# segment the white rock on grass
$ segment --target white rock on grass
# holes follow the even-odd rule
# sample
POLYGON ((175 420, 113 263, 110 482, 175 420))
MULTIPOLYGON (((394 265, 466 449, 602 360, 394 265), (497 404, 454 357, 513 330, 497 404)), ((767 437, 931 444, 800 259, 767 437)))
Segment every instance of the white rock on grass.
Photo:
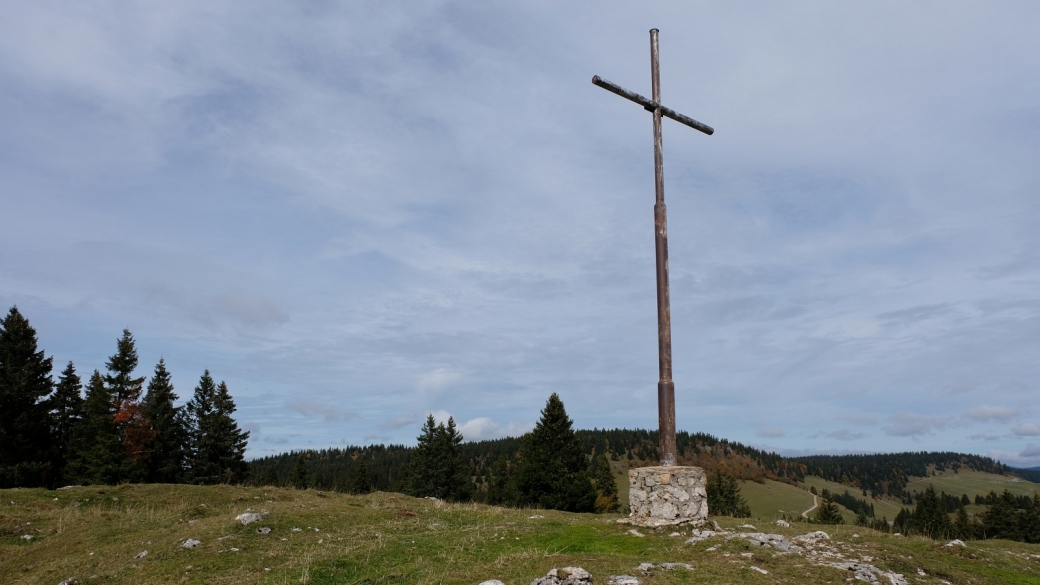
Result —
MULTIPOLYGON (((59 583, 58 585, 79 585, 80 581, 76 578, 75 577, 71 577, 69 578, 64 580, 59 583)), ((61 489, 63 488, 59 488, 57 489, 61 489)))
POLYGON ((505 585, 505 583, 499 580, 491 579, 493 580, 486 580, 480 583, 479 585, 505 585))
POLYGON ((21 538, 25 540, 30 540, 34 538, 35 537, 31 534, 24 534, 21 538))
POLYGON ((148 554, 148 550, 144 550, 136 555, 134 558, 137 559, 141 559, 147 556, 148 554))
POLYGON ((545 576, 532 581, 530 585, 592 585, 592 576, 587 571, 580 567, 565 567, 563 568, 550 570, 545 576))
POLYGON ((770 573, 768 571, 755 566, 751 566, 750 569, 758 572, 765 575, 770 573))
POLYGON ((631 529, 627 531, 628 533, 638 537, 644 537, 645 535, 640 532, 636 529, 631 529))
POLYGON ((191 549, 195 548, 201 544, 201 541, 194 539, 186 539, 182 545, 183 548, 191 549))
POLYGON ((608 580, 608 585, 641 585, 641 581, 637 577, 628 575, 611 575, 608 580))
POLYGON ((262 515, 258 513, 252 512, 246 512, 235 517, 235 520, 240 521, 243 525, 247 525, 254 522, 262 520, 262 515))
POLYGON ((958 539, 955 539, 950 541, 943 546, 947 547, 951 547, 956 546, 966 547, 966 544, 962 541, 958 539))
POLYGON ((789 528, 790 526, 790 522, 789 524, 786 520, 780 519, 779 519, 774 523, 778 526, 789 528))
POLYGON ((261 534, 265 535, 268 534, 273 530, 269 527, 261 527, 256 530, 257 534, 261 534))

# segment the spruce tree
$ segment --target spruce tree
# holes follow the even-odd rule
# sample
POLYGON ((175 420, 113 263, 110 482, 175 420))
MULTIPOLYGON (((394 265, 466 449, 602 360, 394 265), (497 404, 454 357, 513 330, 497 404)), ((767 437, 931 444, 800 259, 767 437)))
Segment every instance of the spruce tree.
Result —
POLYGON ((287 482, 288 486, 300 490, 306 490, 309 486, 309 481, 305 453, 300 453, 297 458, 296 462, 288 477, 287 482))
POLYGON ((448 424, 437 424, 431 413, 423 425, 410 469, 409 493, 417 497, 432 497, 452 501, 465 501, 472 497, 472 488, 467 467, 462 459, 460 446, 463 438, 457 430, 453 417, 449 417, 448 424))
POLYGON ((719 516, 750 517, 750 509, 746 501, 740 493, 740 489, 736 479, 730 475, 719 472, 709 478, 706 486, 708 509, 711 514, 719 516))
POLYGON ((594 510, 597 495, 587 472, 588 463, 581 442, 572 429, 572 423, 558 395, 554 392, 549 398, 534 429, 524 437, 518 457, 519 463, 516 475, 516 484, 521 496, 521 503, 538 505, 543 508, 577 512, 590 512, 594 510))
POLYGON ((194 483, 215 483, 219 481, 219 469, 212 460, 211 454, 215 451, 212 443, 211 422, 213 416, 216 391, 216 385, 207 368, 202 376, 194 391, 193 397, 185 406, 188 423, 188 444, 189 472, 190 480, 194 483))
POLYGON ((135 480, 143 478, 146 472, 145 463, 149 453, 149 445, 154 435, 149 422, 142 412, 141 395, 145 377, 134 377, 133 373, 139 362, 133 337, 129 329, 124 329, 122 337, 117 341, 117 352, 105 363, 108 371, 104 379, 115 405, 114 418, 120 433, 121 444, 127 456, 139 463, 139 469, 134 472, 132 477, 126 479, 135 480))
POLYGON ((187 451, 187 422, 183 407, 177 407, 174 403, 178 399, 162 357, 156 366, 152 377, 148 384, 147 393, 142 403, 143 416, 150 422, 154 436, 150 444, 150 452, 147 462, 147 481, 158 483, 178 483, 184 480, 187 451))
POLYGON ((55 467, 59 476, 63 474, 71 452, 74 428, 81 422, 84 416, 84 400, 81 393, 82 385, 80 377, 76 373, 74 364, 70 361, 62 372, 54 393, 48 400, 52 423, 52 435, 56 446, 55 467))
POLYGON ((603 513, 616 512, 621 508, 618 499, 618 488, 613 474, 611 468, 609 459, 605 453, 601 453, 596 459, 595 480, 597 495, 595 506, 596 513, 603 513))
POLYGON ((21 486, 32 487, 48 485, 56 479, 53 464, 56 454, 51 429, 52 425, 46 399, 53 389, 52 370, 52 358, 47 358, 42 350, 37 350, 36 332, 16 307, 12 307, 6 317, 0 320, 0 488, 21 486))
POLYGON ((351 494, 366 494, 372 492, 372 486, 369 475, 370 473, 367 461, 364 455, 359 455, 354 463, 351 474, 349 490, 351 494))
POLYGON ((190 464, 192 480, 197 483, 231 483, 244 481, 248 473, 248 466, 243 459, 249 433, 240 430, 232 416, 236 408, 225 382, 216 387, 210 373, 206 369, 192 399, 187 405, 189 426, 190 464))
POLYGON ((942 538, 948 535, 950 530, 950 524, 946 507, 932 485, 928 486, 915 507, 912 518, 911 526, 914 533, 929 536, 933 538, 942 538))
POLYGON ((96 369, 88 382, 83 419, 72 430, 72 446, 65 472, 67 480, 84 485, 99 484, 113 485, 121 482, 132 476, 137 466, 134 461, 127 457, 122 447, 114 416, 115 410, 113 398, 100 374, 96 369))
POLYGON ((487 495, 486 500, 488 504, 500 506, 518 506, 520 497, 515 484, 513 476, 510 472, 509 462, 505 455, 501 455, 492 465, 488 479, 487 495))
POLYGON ((232 415, 237 409, 226 383, 222 381, 219 385, 216 393, 213 431, 216 435, 217 459, 223 478, 223 483, 239 483, 245 480, 249 472, 249 467, 244 458, 244 454, 247 447, 249 432, 241 430, 232 415))
POLYGON ((821 503, 814 516, 814 521, 821 524, 829 524, 833 525, 840 524, 845 524, 844 519, 837 505, 830 498, 824 498, 823 502, 821 503))

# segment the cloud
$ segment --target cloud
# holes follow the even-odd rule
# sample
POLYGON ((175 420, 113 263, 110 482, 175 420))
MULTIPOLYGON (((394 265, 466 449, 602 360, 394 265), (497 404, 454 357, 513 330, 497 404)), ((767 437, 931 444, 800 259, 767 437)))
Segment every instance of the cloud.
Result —
POLYGON ((1002 438, 1000 435, 984 434, 976 434, 970 436, 969 439, 975 441, 996 441, 1002 438))
POLYGON ((429 391, 441 390, 457 383, 464 378, 461 373, 445 368, 438 368, 420 375, 418 378, 418 386, 420 390, 429 391))
POLYGON ((504 426, 498 424, 488 417, 479 417, 467 421, 459 427, 459 431, 467 441, 474 441, 507 437, 515 437, 523 435, 531 429, 533 425, 524 425, 512 422, 504 426))
POLYGON ((935 430, 944 428, 952 422, 953 417, 949 415, 925 416, 903 411, 889 416, 887 424, 882 427, 886 434, 899 437, 916 436, 933 433, 935 430))
POLYGON ((380 430, 385 431, 394 430, 414 424, 420 420, 418 416, 412 415, 404 415, 382 421, 377 425, 380 430))
POLYGON ((1013 428, 1012 433, 1017 436, 1029 437, 1040 436, 1040 426, 1033 423, 1023 423, 1013 428))
POLYGON ((858 413, 839 417, 847 423, 863 426, 871 426, 877 424, 877 418, 874 414, 866 413, 858 413))
POLYGON ((1006 422, 1015 416, 1017 412, 1015 409, 1007 407, 984 406, 980 406, 975 408, 967 410, 964 415, 973 420, 981 422, 988 422, 992 421, 1001 422, 1006 422))
POLYGON ((865 437, 866 433, 853 433, 846 429, 840 429, 827 434, 826 436, 840 440, 847 441, 860 439, 865 437))
POLYGON ((285 404, 288 408, 308 418, 320 418, 327 422, 342 422, 360 418, 360 414, 353 410, 343 409, 333 404, 314 401, 297 400, 285 404))
POLYGON ((1040 458, 1040 447, 1037 447, 1034 443, 1029 443, 1023 451, 1019 453, 1019 457, 1026 458, 1040 458))
POLYGON ((771 438, 777 438, 784 437, 786 434, 784 430, 777 428, 761 428, 756 431, 756 435, 760 437, 771 438))

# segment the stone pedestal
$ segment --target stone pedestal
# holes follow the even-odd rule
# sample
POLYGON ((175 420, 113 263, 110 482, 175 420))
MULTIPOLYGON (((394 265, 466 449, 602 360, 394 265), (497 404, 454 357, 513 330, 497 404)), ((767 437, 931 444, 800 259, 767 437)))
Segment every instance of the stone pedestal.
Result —
POLYGON ((630 490, 629 495, 630 510, 630 522, 637 525, 652 527, 685 524, 699 525, 706 521, 708 513, 705 472, 699 467, 658 466, 629 469, 630 490))

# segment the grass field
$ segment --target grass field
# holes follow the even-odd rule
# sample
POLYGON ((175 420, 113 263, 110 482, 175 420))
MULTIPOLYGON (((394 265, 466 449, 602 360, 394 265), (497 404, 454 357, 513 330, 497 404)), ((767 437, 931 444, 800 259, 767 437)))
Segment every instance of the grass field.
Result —
MULTIPOLYGON (((815 564, 807 556, 751 547, 747 540, 714 538, 695 545, 684 545, 685 536, 669 536, 669 531, 645 531, 642 537, 628 533, 632 527, 615 522, 619 517, 531 510, 500 509, 476 504, 451 504, 387 493, 360 496, 304 491, 213 486, 128 485, 47 491, 34 489, 0 490, 0 584, 54 584, 73 576, 82 584, 163 583, 351 584, 476 583, 496 577, 509 585, 524 585, 555 567, 578 565, 592 572, 597 584, 605 584, 610 574, 633 574, 639 562, 685 562, 694 570, 661 571, 642 578, 645 584, 712 583, 844 583, 851 573, 815 564), (269 511, 260 522, 244 526, 233 518, 248 509, 269 511), (188 537, 202 542, 194 549, 181 546, 188 537), (257 526, 272 529, 268 534, 257 533, 257 526)), ((895 537, 851 526, 826 527, 836 553, 906 575, 912 583, 1040 584, 1040 546, 1002 541, 970 542, 967 548, 949 547, 928 539, 895 537)), ((755 506, 784 506, 798 496, 784 487, 757 484, 767 492, 755 506)), ((819 526, 795 525, 791 528, 759 526, 792 537, 819 526)), ((721 518, 722 527, 733 528, 747 521, 721 518)))

